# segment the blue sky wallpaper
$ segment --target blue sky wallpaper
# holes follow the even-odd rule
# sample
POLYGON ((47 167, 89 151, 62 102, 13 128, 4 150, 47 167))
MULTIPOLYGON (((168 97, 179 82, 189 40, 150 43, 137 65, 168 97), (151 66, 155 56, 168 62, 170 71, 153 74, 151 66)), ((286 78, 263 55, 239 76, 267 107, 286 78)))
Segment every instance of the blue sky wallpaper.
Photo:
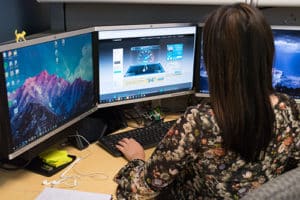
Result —
POLYGON ((273 65, 273 85, 276 91, 285 93, 299 100, 300 96, 300 30, 273 30, 274 37, 275 51, 275 57, 273 65))

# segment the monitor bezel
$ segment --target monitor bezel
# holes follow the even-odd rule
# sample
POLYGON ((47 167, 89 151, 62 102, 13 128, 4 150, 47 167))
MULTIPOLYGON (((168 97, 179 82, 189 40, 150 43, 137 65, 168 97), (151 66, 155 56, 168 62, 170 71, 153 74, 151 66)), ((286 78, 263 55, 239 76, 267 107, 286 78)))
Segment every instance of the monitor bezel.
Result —
POLYGON ((201 55, 202 47, 202 31, 204 24, 205 23, 198 23, 197 26, 197 42, 196 49, 195 68, 195 80, 194 84, 195 90, 195 94, 194 92, 195 97, 202 97, 206 98, 209 97, 209 93, 200 92, 200 57, 197 55, 201 55))
POLYGON ((97 109, 96 105, 98 100, 96 95, 98 84, 98 74, 96 69, 98 66, 94 51, 95 49, 95 39, 97 38, 97 34, 94 27, 74 31, 59 33, 45 36, 29 40, 22 42, 15 43, 11 43, 0 46, 0 62, 2 66, 0 68, 0 89, 5 94, 0 96, 0 114, 1 118, 0 127, 0 154, 1 158, 11 160, 28 153, 25 158, 31 159, 50 145, 48 141, 54 137, 58 137, 58 135, 64 135, 63 132, 65 130, 89 115, 95 112, 97 109), (7 91, 5 80, 3 62, 3 57, 2 52, 10 50, 29 46, 52 41, 64 38, 67 38, 87 33, 91 33, 91 39, 93 51, 92 57, 93 61, 93 84, 95 96, 94 95, 93 104, 89 109, 76 116, 60 126, 53 130, 40 137, 26 145, 16 150, 12 150, 13 145, 12 144, 11 129, 8 106, 7 91), (33 148, 37 153, 32 153, 28 152, 33 148), (44 143, 48 145, 45 147, 44 143))
POLYGON ((179 96, 190 95, 195 93, 194 87, 195 67, 195 53, 196 51, 197 27, 195 24, 191 23, 165 23, 163 24, 142 24, 132 25, 110 26, 101 26, 95 27, 95 31, 99 33, 101 31, 112 31, 125 30, 146 29, 167 28, 189 27, 195 27, 196 31, 195 30, 194 45, 194 61, 193 59, 194 64, 193 75, 192 86, 190 90, 180 91, 176 91, 168 93, 156 95, 134 99, 130 99, 121 101, 104 103, 100 103, 100 96, 98 92, 98 100, 97 107, 100 108, 104 108, 129 104, 147 101, 158 100, 162 99, 175 97, 179 96))

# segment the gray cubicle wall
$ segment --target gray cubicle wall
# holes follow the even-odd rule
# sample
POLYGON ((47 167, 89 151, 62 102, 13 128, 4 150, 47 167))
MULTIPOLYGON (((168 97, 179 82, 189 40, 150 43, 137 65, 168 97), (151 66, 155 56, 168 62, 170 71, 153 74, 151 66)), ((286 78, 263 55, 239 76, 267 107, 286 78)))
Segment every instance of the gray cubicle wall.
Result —
POLYGON ((259 9, 261 9, 268 21, 271 25, 291 25, 300 26, 300 7, 262 7, 259 9))
MULTIPOLYGON (((0 0, 0 4, 2 9, 0 13, 0 43, 6 41, 15 39, 14 32, 15 29, 22 30, 26 30, 28 35, 45 31, 58 32, 73 30, 87 27, 105 25, 114 25, 137 24, 185 22, 189 22, 194 23, 203 22, 208 13, 217 7, 216 5, 204 5, 162 4, 158 4, 104 3, 39 3, 35 0, 0 0)), ((270 24, 283 25, 283 24, 296 25, 300 26, 300 7, 268 7, 262 8, 270 24)))
MULTIPOLYGON (((110 25, 142 24, 157 23, 170 23, 187 22, 196 23, 203 22, 205 18, 211 11, 217 7, 216 5, 196 5, 154 4, 109 3, 50 3, 52 6, 51 27, 52 31, 66 31, 93 26, 110 25)), ((300 7, 266 7, 261 8, 265 14, 270 24, 274 24, 281 25, 285 24, 294 25, 300 25, 300 7)))
POLYGON ((28 36, 35 33, 39 33, 50 29, 50 5, 38 3, 36 0, 0 0, 1 9, 0 16, 0 43, 16 39, 14 33, 16 28, 18 31, 25 30, 28 36))
MULTIPOLYGON (((74 30, 80 28, 92 26, 111 25, 142 24, 161 23, 173 23, 186 22, 197 23, 203 20, 208 13, 217 7, 213 5, 170 5, 146 4, 102 3, 66 3, 64 6, 59 8, 56 4, 55 8, 58 13, 63 9, 64 11, 65 22, 64 27, 67 30, 74 30)), ((56 30, 63 29, 62 24, 59 24, 53 20, 52 27, 56 30)), ((62 16, 60 13, 58 16, 62 16)))

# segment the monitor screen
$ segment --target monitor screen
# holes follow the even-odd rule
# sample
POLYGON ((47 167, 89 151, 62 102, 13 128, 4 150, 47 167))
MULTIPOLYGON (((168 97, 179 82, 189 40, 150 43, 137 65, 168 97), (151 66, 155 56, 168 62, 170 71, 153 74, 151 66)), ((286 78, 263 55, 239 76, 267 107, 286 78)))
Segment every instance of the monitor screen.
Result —
POLYGON ((73 32, 55 35, 24 42, 18 46, 18 44, 5 46, 1 47, 2 57, 2 62, 5 79, 3 83, 6 91, 6 99, 1 101, 6 101, 8 124, 8 128, 5 132, 1 132, 1 138, 7 138, 8 144, 8 158, 11 159, 19 155, 78 121, 80 119, 95 108, 96 102, 94 91, 93 52, 92 54, 92 32, 83 33, 77 31, 73 32))
POLYGON ((272 27, 274 36, 275 49, 276 49, 275 53, 275 57, 273 67, 273 85, 276 91, 285 93, 296 99, 298 101, 300 101, 300 27, 289 27, 277 26, 272 27))
POLYGON ((166 27, 158 25, 155 26, 149 25, 140 26, 133 26, 123 27, 123 29, 113 30, 105 29, 99 30, 99 103, 98 107, 105 107, 109 106, 163 98, 179 95, 189 94, 193 92, 194 53, 195 49, 196 26, 185 26, 179 25, 166 27))
MULTIPOLYGON (((276 26, 272 26, 273 35, 274 35, 275 52, 273 66, 273 86, 276 91, 279 92, 285 93, 296 99, 298 103, 300 100, 300 69, 299 65, 300 61, 300 27, 276 26)), ((196 96, 202 97, 209 96, 208 77, 205 68, 202 51, 201 47, 200 53, 200 57, 199 78, 197 82, 196 96)), ((201 45, 202 46, 202 40, 201 45)))

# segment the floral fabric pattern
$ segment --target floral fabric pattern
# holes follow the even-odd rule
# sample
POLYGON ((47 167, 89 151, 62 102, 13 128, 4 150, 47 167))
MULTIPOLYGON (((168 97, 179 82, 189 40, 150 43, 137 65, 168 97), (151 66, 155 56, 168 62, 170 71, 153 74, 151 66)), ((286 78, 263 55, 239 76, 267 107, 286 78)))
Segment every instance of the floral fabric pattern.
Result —
POLYGON ((271 179, 299 165, 300 155, 299 151, 300 147, 300 132, 299 109, 294 101, 286 95, 277 93, 279 101, 274 107, 275 119, 274 135, 265 152, 261 152, 258 162, 245 162, 237 153, 230 151, 226 151, 222 146, 222 138, 220 130, 216 122, 212 108, 209 104, 200 104, 196 106, 188 108, 185 113, 173 126, 166 134, 164 138, 157 146, 149 160, 145 162, 141 160, 133 160, 121 169, 115 177, 118 187, 116 193, 117 199, 230 199, 239 199, 244 196, 247 192, 256 188, 271 179))

